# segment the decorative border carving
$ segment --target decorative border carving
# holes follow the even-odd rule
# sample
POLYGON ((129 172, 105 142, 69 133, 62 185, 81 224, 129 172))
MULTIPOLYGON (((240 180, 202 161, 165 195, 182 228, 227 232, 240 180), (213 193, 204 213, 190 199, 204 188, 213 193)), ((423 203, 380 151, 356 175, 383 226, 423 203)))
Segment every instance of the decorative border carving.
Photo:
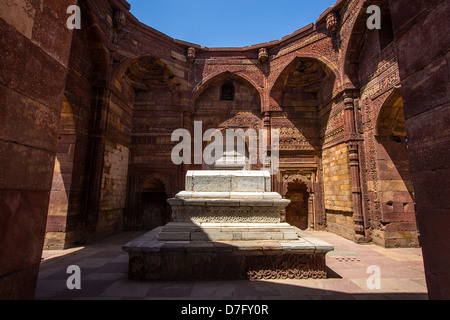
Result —
POLYGON ((276 223, 280 222, 280 216, 281 209, 278 207, 271 207, 267 208, 263 207, 223 207, 193 206, 172 206, 173 222, 192 222, 192 221, 204 223, 272 223, 276 223))
POLYGON ((327 276, 325 265, 325 258, 322 256, 313 255, 287 254, 282 255, 250 256, 247 257, 247 276, 250 280, 289 279, 325 279, 327 276))

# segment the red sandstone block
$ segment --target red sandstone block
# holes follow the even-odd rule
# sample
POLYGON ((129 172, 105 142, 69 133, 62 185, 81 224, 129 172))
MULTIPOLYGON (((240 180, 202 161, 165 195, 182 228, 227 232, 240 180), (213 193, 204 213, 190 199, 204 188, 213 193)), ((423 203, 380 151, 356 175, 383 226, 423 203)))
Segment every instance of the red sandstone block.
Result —
POLYGON ((76 5, 78 1, 76 0, 44 0, 45 6, 49 8, 53 13, 61 22, 65 23, 67 19, 69 16, 69 14, 67 14, 67 8, 72 5, 76 5))
POLYGON ((0 172, 0 189, 6 190, 13 189, 19 190, 40 191, 48 192, 51 188, 53 168, 54 168, 54 155, 49 152, 30 147, 7 142, 0 140, 0 162, 2 165, 2 169, 0 172))
POLYGON ((5 275, 39 264, 41 257, 46 221, 48 202, 48 192, 10 191, 0 191, 0 257, 0 278, 5 275))
MULTIPOLYGON (((414 225, 413 229, 415 228, 416 220, 414 212, 410 213, 398 212, 394 212, 392 213, 383 213, 382 221, 385 223, 408 223, 408 226, 414 225)), ((394 227, 390 227, 393 228, 388 230, 398 230, 394 227)), ((400 230, 411 230, 409 229, 397 229, 400 230)))
POLYGON ((392 222, 387 225, 386 224, 385 231, 388 232, 407 231, 417 231, 416 221, 411 221, 409 222, 392 222))
POLYGON ((382 170, 378 171, 378 178, 381 180, 402 180, 402 176, 401 175, 396 168, 394 168, 390 170, 382 170))
POLYGON ((13 28, 0 19, 0 28, 2 36, 0 38, 0 48, 2 48, 2 59, 0 59, 0 82, 10 88, 20 93, 26 93, 27 96, 41 102, 49 107, 59 111, 61 107, 63 90, 64 90, 65 70, 61 64, 53 59, 46 53, 13 28))
POLYGON ((405 212, 403 208, 404 208, 403 203, 396 201, 395 201, 393 205, 394 209, 394 212, 401 214, 403 214, 405 212))
POLYGON ((36 265, 31 266, 20 271, 9 275, 0 277, 0 300, 31 300, 35 299, 35 293, 36 283, 38 276, 40 266, 38 262, 36 265))
POLYGON ((395 35, 396 38, 400 38, 404 33, 410 30, 420 22, 423 17, 423 15, 426 11, 431 9, 437 6, 441 2, 446 2, 441 0, 429 0, 425 2, 420 0, 396 0, 389 3, 390 7, 391 15, 392 22, 395 35))
POLYGON ((67 28, 66 22, 70 15, 65 12, 68 6, 65 7, 65 9, 59 6, 75 1, 63 1, 57 8, 54 6, 57 10, 63 9, 64 13, 61 12, 59 19, 56 19, 54 12, 45 4, 40 8, 36 12, 34 20, 33 33, 32 38, 33 42, 37 44, 53 58, 61 63, 65 67, 67 67, 69 59, 71 46, 72 35, 72 31, 67 28))
POLYGON ((450 70, 446 56, 442 55, 423 68, 414 73, 402 80, 402 92, 404 103, 404 110, 405 118, 408 119, 418 114, 449 102, 450 98, 449 87, 450 80, 449 76, 449 72, 443 70, 450 70))
POLYGON ((397 191, 393 192, 393 200, 400 203, 413 203, 414 201, 412 192, 402 191, 397 191))
POLYGON ((450 209, 450 183, 449 185, 450 177, 450 172, 449 168, 444 170, 414 172, 413 177, 416 200, 417 206, 424 208, 433 208, 450 209))
MULTIPOLYGON (((448 24, 448 14, 450 7, 449 1, 443 1, 438 5, 438 0, 424 1, 408 1, 406 6, 399 7, 400 3, 393 5, 391 12, 391 16, 393 20, 394 32, 396 43, 396 52, 399 63, 401 79, 404 79, 418 70, 420 70, 432 62, 439 56, 445 56, 447 50, 450 44, 450 40, 448 36, 448 28, 444 27, 448 24), (406 16, 413 20, 406 21, 406 16), (410 9, 405 12, 405 8, 410 9)), ((405 0, 399 2, 405 3, 405 0)))
POLYGON ((419 219, 419 227, 420 231, 427 286, 431 294, 430 299, 449 299, 450 297, 448 290, 450 286, 450 279, 448 276, 448 270, 450 270, 450 260, 448 255, 450 251, 450 243, 448 240, 448 232, 450 229, 450 211, 447 209, 430 208, 418 206, 417 211, 419 219))
POLYGON ((57 134, 57 124, 59 120, 59 116, 58 112, 43 105, 0 84, 1 109, 2 113, 0 120, 0 137, 6 140, 37 147, 42 149, 53 150, 55 149, 57 134))
MULTIPOLYGON (((424 245, 433 252, 441 252, 450 253, 450 243, 448 240, 448 230, 450 230, 450 217, 449 210, 443 209, 421 207, 417 206, 418 222, 421 233, 425 240, 424 245)), ((433 260, 436 266, 442 263, 442 267, 445 268, 450 269, 450 260, 446 259, 447 260, 433 260)))
POLYGON ((65 210, 67 210, 67 207, 69 195, 69 190, 66 190, 66 187, 71 187, 68 184, 65 188, 60 191, 52 191, 51 195, 50 196, 52 206, 56 208, 56 206, 62 209, 65 207, 65 210))
POLYGON ((444 106, 421 114, 412 118, 407 121, 408 139, 408 145, 410 153, 410 161, 411 171, 423 171, 441 169, 450 169, 450 156, 448 151, 448 147, 450 143, 450 102, 444 106))
POLYGON ((65 216, 57 216, 49 215, 47 218, 46 228, 46 232, 65 232, 66 230, 67 217, 65 216))

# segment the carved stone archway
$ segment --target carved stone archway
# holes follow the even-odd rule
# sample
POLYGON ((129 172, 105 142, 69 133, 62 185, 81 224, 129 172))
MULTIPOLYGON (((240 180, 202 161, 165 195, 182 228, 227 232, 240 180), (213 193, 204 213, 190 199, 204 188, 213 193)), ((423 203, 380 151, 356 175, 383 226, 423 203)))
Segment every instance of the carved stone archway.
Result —
POLYGON ((288 192, 288 184, 295 182, 301 182, 306 185, 307 199, 308 226, 307 230, 314 230, 315 222, 314 197, 314 185, 313 181, 314 181, 313 173, 288 172, 284 172, 282 175, 282 191, 281 193, 284 199, 288 192))

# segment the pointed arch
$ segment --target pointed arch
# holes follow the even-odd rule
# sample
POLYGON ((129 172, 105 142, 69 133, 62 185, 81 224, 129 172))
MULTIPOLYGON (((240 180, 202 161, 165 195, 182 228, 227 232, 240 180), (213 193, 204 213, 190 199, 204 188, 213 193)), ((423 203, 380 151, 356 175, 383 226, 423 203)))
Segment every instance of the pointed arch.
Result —
POLYGON ((403 101, 400 87, 395 87, 385 101, 381 107, 378 113, 376 125, 376 132, 377 136, 381 136, 390 135, 397 137, 406 137, 406 127, 403 109, 403 101))
POLYGON ((281 70, 269 91, 270 103, 271 107, 281 107, 284 93, 288 87, 303 87, 313 92, 316 92, 326 84, 326 95, 331 97, 336 86, 336 82, 339 82, 339 74, 335 65, 323 57, 314 57, 310 56, 296 55, 281 70), (328 79, 325 83, 323 82, 328 79))
POLYGON ((146 89, 150 86, 154 85, 158 86, 167 85, 174 89, 178 88, 181 82, 180 81, 170 67, 161 59, 155 56, 143 56, 131 59, 130 59, 122 63, 115 71, 115 77, 120 80, 123 76, 127 76, 129 78, 132 85, 135 89, 146 89))
POLYGON ((353 25, 348 28, 350 30, 348 39, 343 41, 342 56, 341 55, 343 77, 346 88, 359 88, 359 64, 362 50, 363 50, 369 31, 379 32, 380 41, 382 46, 386 46, 386 44, 393 40, 393 35, 391 35, 392 29, 390 18, 389 0, 380 0, 375 3, 371 3, 370 1, 362 1, 358 4, 359 8, 355 8, 355 12, 357 13, 353 19, 353 25), (367 30, 367 20, 369 16, 367 12, 368 7, 373 4, 378 5, 381 9, 382 30, 367 30))
POLYGON ((333 75, 337 81, 340 79, 337 65, 323 56, 307 55, 298 54, 294 56, 281 68, 279 73, 275 75, 276 80, 274 81, 272 86, 269 89, 270 92, 274 90, 283 85, 283 81, 287 76, 291 70, 294 64, 300 59, 311 60, 315 60, 322 64, 325 68, 327 75, 333 75))
POLYGON ((259 100, 260 106, 263 100, 263 95, 262 91, 259 87, 253 80, 249 78, 244 75, 233 73, 229 71, 224 72, 217 73, 209 76, 204 79, 196 85, 191 93, 192 100, 192 106, 194 106, 197 99, 206 89, 212 85, 222 81, 227 81, 234 80, 243 83, 255 93, 259 100))

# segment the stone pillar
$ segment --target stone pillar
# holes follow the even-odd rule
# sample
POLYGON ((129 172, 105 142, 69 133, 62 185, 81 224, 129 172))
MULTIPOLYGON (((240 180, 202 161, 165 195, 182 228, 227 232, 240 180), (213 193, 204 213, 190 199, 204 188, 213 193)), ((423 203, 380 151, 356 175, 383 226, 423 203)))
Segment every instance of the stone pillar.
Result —
POLYGON ((353 218, 355 225, 355 232, 357 237, 365 235, 364 228, 364 220, 362 210, 361 194, 360 177, 359 162, 358 143, 352 142, 347 144, 348 149, 349 153, 350 171, 351 175, 352 195, 353 218))
POLYGON ((310 191, 308 198, 308 230, 313 230, 315 229, 314 212, 314 192, 310 191))
MULTIPOLYGON (((267 152, 267 156, 270 157, 271 153, 271 122, 269 112, 265 112, 263 119, 263 129, 265 129, 267 133, 266 140, 267 152)), ((270 165, 264 164, 262 164, 262 168, 270 168, 270 165)), ((272 181, 272 188, 274 187, 272 181)))
POLYGON ((352 96, 350 92, 345 92, 344 95, 344 134, 348 136, 353 134, 356 133, 355 119, 354 112, 354 101, 352 96))
POLYGON ((89 158, 91 161, 89 164, 89 180, 87 188, 88 192, 86 200, 85 215, 83 233, 83 241, 91 241, 95 235, 97 224, 99 209, 101 188, 103 169, 104 155, 106 140, 105 136, 107 126, 109 105, 111 93, 106 84, 105 86, 96 88, 96 99, 93 103, 96 110, 95 115, 94 126, 90 136, 89 158))
POLYGON ((362 209, 361 190, 360 175, 359 160, 358 139, 356 131, 355 117, 354 112, 354 100, 352 96, 352 92, 344 92, 344 133, 346 137, 349 156, 349 160, 352 190, 352 203, 354 226, 357 241, 362 241, 365 236, 364 218, 362 209))

